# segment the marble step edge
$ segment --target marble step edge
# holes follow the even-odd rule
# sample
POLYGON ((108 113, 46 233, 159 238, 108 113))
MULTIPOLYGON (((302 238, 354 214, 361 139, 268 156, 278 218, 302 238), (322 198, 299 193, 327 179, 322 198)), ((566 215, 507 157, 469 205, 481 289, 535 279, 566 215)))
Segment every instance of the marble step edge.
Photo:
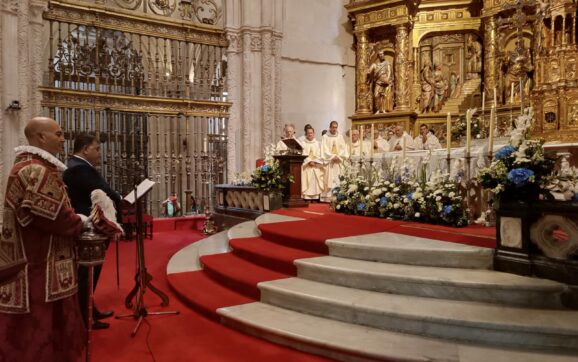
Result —
POLYGON ((473 301, 542 308, 562 308, 561 295, 568 290, 566 285, 552 281, 487 270, 428 267, 399 264, 391 264, 329 256, 294 260, 298 271, 297 277, 318 282, 334 284, 347 287, 374 291, 384 293, 400 294, 443 299, 473 301))
POLYGON ((430 239, 387 232, 381 232, 350 237, 329 239, 326 243, 329 249, 330 255, 355 259, 400 264, 475 269, 492 269, 493 263, 493 249, 479 247, 430 239))
POLYGON ((405 333, 467 342, 528 348, 578 350, 578 313, 498 306, 482 303, 440 300, 429 298, 393 295, 355 289, 303 280, 299 278, 290 278, 257 284, 261 292, 261 302, 300 312, 362 325, 405 333))
POLYGON ((221 308, 216 311, 221 316, 221 322, 230 327, 260 338, 306 352, 348 362, 393 361, 413 361, 476 362, 492 360, 515 362, 572 362, 574 357, 566 356, 562 354, 542 351, 527 351, 474 345, 406 334, 368 327, 302 313, 259 302, 221 308))

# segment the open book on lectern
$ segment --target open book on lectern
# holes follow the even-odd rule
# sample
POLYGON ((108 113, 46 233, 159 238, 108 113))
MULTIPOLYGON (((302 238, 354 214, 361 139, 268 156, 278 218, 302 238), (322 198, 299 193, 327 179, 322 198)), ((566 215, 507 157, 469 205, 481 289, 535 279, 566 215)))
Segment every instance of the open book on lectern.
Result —
MULTIPOLYGON (((144 195, 151 190, 155 182, 147 178, 145 178, 136 188, 137 194, 139 199, 144 195)), ((124 198, 124 200, 131 204, 134 204, 135 200, 135 192, 133 188, 124 198)))
POLYGON ((287 139, 282 139, 282 141, 287 147, 291 154, 292 153, 298 153, 300 154, 303 149, 302 145, 295 139, 291 138, 285 138, 287 139))

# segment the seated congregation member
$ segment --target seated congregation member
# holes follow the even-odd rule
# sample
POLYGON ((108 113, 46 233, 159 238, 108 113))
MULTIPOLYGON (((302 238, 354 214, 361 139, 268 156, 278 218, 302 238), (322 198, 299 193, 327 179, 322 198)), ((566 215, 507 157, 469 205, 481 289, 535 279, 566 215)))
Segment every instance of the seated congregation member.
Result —
POLYGON ((414 143, 416 150, 432 150, 442 148, 438 138, 431 132, 429 128, 425 123, 420 126, 420 135, 414 139, 414 143))
POLYGON ((78 305, 75 251, 76 241, 82 230, 84 220, 72 209, 61 175, 66 166, 55 157, 63 150, 64 140, 63 131, 53 118, 37 117, 29 121, 24 130, 29 145, 17 147, 15 161, 7 181, 4 206, 2 231, 0 235, 0 271, 11 265, 22 265, 10 278, 0 281, 0 361, 19 362, 73 362, 82 357, 86 339, 82 318, 78 305))
POLYGON ((390 147, 390 151, 403 151, 404 140, 405 138, 405 146, 406 150, 414 150, 415 148, 413 138, 404 130, 402 126, 399 125, 394 128, 394 133, 390 139, 389 142, 390 147))
POLYGON ((309 126, 306 131, 306 138, 303 142, 303 155, 307 156, 303 162, 301 179, 302 191, 302 197, 306 200, 319 200, 324 186, 324 164, 321 158, 321 150, 319 142, 315 138, 315 133, 313 127, 309 126))
POLYGON ((358 129, 351 129, 351 143, 349 149, 349 153, 350 157, 358 157, 362 156, 365 157, 369 156, 370 152, 370 146, 371 146, 370 142, 360 140, 360 135, 358 129))
MULTIPOLYGON (((117 211, 121 201, 119 193, 113 190, 95 167, 100 163, 100 143, 98 137, 93 134, 82 133, 76 136, 74 141, 73 154, 68 160, 68 168, 63 174, 63 180, 66 184, 72 205, 76 212, 81 214, 90 215, 92 205, 91 196, 92 191, 99 189, 105 192, 108 197, 116 204, 117 211)), ((88 294, 88 267, 84 266, 79 266, 78 272, 79 294, 79 304, 85 320, 87 320, 88 294)), ((108 328, 110 324, 100 321, 113 315, 113 311, 99 311, 95 306, 93 309, 93 329, 101 329, 108 328)), ((102 268, 102 264, 94 267, 93 289, 96 289, 102 268)))
POLYGON ((323 159, 326 164, 324 182, 324 190, 321 196, 321 202, 331 202, 331 190, 335 187, 339 185, 339 177, 343 171, 343 162, 349 157, 347 145, 342 135, 338 131, 338 124, 336 121, 332 121, 328 132, 322 137, 321 148, 321 154, 323 159))

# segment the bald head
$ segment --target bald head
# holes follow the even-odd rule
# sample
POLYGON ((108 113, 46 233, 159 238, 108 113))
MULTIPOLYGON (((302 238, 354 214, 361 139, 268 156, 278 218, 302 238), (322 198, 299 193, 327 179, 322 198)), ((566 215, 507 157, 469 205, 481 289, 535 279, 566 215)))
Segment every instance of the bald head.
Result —
POLYGON ((28 122, 24 130, 25 135, 30 145, 37 147, 55 155, 63 150, 64 139, 62 130, 55 120, 47 117, 35 117, 28 122))

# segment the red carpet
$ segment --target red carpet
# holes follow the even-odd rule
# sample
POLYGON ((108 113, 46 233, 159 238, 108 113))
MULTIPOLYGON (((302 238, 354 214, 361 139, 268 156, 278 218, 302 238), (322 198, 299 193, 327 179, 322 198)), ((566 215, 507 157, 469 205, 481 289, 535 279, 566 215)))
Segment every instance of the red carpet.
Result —
MULTIPOLYGON (((232 361, 247 362, 273 361, 280 362, 320 362, 329 360, 319 357, 310 355, 242 334, 201 316, 180 301, 168 285, 166 277, 166 265, 171 256, 177 251, 202 237, 199 233, 191 231, 178 231, 162 233, 155 232, 154 239, 145 241, 146 260, 149 273, 154 277, 153 285, 169 295, 170 302, 168 307, 160 307, 160 299, 148 290, 145 295, 145 301, 150 312, 176 310, 181 311, 179 316, 148 316, 134 339, 130 335, 136 323, 132 318, 120 320, 106 319, 112 324, 110 329, 93 331, 92 346, 92 361, 109 361, 130 362, 134 361, 185 362, 197 361, 210 362, 232 361)), ((113 310, 118 314, 131 312, 124 307, 124 299, 134 284, 135 262, 135 242, 122 242, 120 244, 120 290, 116 286, 116 278, 114 245, 110 246, 96 294, 96 303, 101 310, 113 310)), ((197 297, 215 299, 225 295, 237 304, 248 303, 249 299, 222 287, 219 294, 214 294, 218 285, 211 280, 189 277, 186 281, 187 288, 200 291, 197 297)), ((180 280, 180 275, 173 277, 180 280)), ((216 306, 211 308, 213 314, 216 306)))

